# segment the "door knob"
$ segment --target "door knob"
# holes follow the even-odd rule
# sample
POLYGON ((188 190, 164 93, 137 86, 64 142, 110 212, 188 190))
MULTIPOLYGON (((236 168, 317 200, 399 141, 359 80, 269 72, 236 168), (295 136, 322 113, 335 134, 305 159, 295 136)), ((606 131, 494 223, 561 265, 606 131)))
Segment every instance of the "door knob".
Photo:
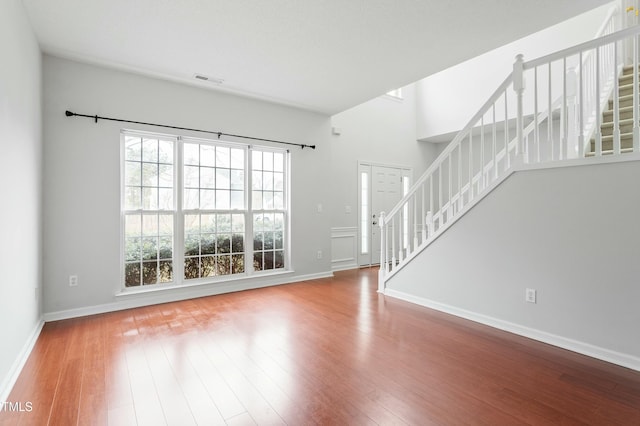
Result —
POLYGON ((373 221, 372 223, 373 225, 377 225, 377 221, 373 221))

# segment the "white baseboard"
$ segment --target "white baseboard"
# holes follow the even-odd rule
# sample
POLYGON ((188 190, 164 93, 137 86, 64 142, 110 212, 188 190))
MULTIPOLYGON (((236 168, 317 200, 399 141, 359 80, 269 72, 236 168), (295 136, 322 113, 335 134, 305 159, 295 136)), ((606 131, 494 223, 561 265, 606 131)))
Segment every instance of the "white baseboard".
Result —
POLYGON ((456 316, 529 338, 591 357, 635 370, 640 372, 640 358, 632 355, 622 353, 571 339, 503 320, 437 302, 391 289, 385 289, 385 295, 456 316))
POLYGON ((350 263, 346 264, 343 264, 338 266, 332 265, 332 271, 335 272, 349 270, 358 269, 359 265, 356 263, 350 263))
POLYGON ((5 377, 0 385, 0 402, 7 401, 10 393, 30 355, 43 327, 44 323, 43 318, 40 318, 28 338, 18 356, 14 362, 6 377, 5 377))
POLYGON ((93 315, 140 307, 210 296, 220 294, 261 288, 323 278, 333 277, 333 273, 329 271, 320 273, 285 277, 279 276, 276 282, 274 278, 250 282, 234 282, 191 286, 182 288, 176 287, 166 291, 160 292, 139 293, 128 295, 123 295, 115 302, 60 311, 44 313, 44 321, 48 322, 93 315))

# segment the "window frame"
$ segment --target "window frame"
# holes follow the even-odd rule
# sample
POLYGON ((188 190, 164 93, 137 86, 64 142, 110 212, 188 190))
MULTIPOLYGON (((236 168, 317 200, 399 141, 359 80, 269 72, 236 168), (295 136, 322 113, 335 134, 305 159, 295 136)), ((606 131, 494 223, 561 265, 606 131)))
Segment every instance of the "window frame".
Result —
MULTIPOLYGON (((289 150, 271 146, 249 145, 230 141, 201 138, 125 129, 120 131, 120 257, 120 268, 119 289, 120 293, 148 291, 164 288, 179 288, 192 285, 212 284, 291 272, 291 241, 290 196, 291 184, 290 180, 291 160, 289 150), (162 210, 162 214, 173 214, 173 240, 172 251, 173 279, 169 282, 159 282, 152 284, 144 284, 144 277, 138 285, 127 287, 125 274, 126 260, 126 241, 125 218, 133 212, 126 209, 125 196, 126 140, 127 136, 168 140, 173 141, 173 210, 162 210), (244 157, 244 183, 243 190, 244 208, 239 209, 215 209, 187 209, 184 203, 185 188, 184 183, 184 147, 186 143, 242 149, 244 157), (189 256, 185 252, 185 238, 186 230, 185 217, 190 214, 217 214, 242 215, 244 219, 244 271, 240 273, 209 276, 185 279, 185 261, 189 256), (253 210, 253 172, 252 161, 253 151, 279 153, 283 159, 283 194, 282 209, 253 210), (255 233, 253 227, 254 214, 272 212, 282 213, 283 221, 282 237, 283 263, 282 268, 254 270, 253 258, 255 233)), ((234 232, 230 231, 231 243, 232 245, 234 232)), ((148 214, 142 209, 141 214, 148 214)), ((217 239, 218 230, 214 231, 217 239)))
MULTIPOLYGON (((152 288, 159 285, 163 286, 175 283, 175 223, 176 199, 175 195, 176 189, 176 158, 177 137, 173 135, 132 131, 121 131, 120 146, 120 262, 120 285, 122 289, 147 287, 152 288), (161 209, 159 204, 156 209, 146 209, 142 206, 138 209, 126 209, 126 167, 127 161, 133 161, 126 158, 126 136, 137 137, 143 139, 154 139, 172 142, 173 146, 172 153, 172 172, 173 176, 172 183, 172 205, 170 209, 161 209), (144 284, 144 277, 142 277, 139 286, 126 287, 126 265, 133 262, 127 262, 126 243, 127 238, 126 227, 126 218, 129 216, 137 216, 139 215, 143 224, 144 216, 159 215, 173 215, 172 256, 170 260, 172 263, 172 280, 167 282, 158 281, 152 284, 144 284)), ((144 188, 142 175, 143 165, 145 162, 143 158, 143 150, 141 150, 140 158, 141 168, 141 182, 140 187, 144 188)), ((144 256, 141 255, 140 263, 144 264, 144 256)), ((162 164, 158 158, 157 165, 162 164)), ((141 229, 141 236, 143 238, 144 233, 141 229)), ((161 259, 158 258, 155 260, 160 263, 161 259)), ((158 180, 158 188, 160 188, 158 180)), ((141 224, 141 228, 145 226, 141 224)))

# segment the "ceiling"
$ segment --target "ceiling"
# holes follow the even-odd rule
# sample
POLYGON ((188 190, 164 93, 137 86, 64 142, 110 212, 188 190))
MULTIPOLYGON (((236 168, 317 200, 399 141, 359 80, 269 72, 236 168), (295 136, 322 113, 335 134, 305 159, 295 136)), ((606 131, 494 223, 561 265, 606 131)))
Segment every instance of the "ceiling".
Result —
POLYGON ((482 53, 608 2, 593 0, 460 0, 456 1, 432 0, 102 0, 22 0, 43 51, 54 55, 127 70, 303 108, 326 114, 335 114, 387 92, 415 81, 482 53), (220 84, 193 79, 196 73, 225 81, 220 84))

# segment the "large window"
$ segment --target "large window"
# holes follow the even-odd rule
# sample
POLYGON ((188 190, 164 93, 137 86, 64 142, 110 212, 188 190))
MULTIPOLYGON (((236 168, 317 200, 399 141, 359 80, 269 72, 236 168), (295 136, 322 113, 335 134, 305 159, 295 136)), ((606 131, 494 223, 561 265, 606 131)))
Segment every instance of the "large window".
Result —
POLYGON ((161 283, 206 282, 230 276, 246 276, 287 268, 287 232, 288 227, 287 192, 287 151, 264 147, 256 147, 217 141, 123 132, 123 173, 122 200, 123 222, 123 278, 125 287, 137 287, 161 283))

